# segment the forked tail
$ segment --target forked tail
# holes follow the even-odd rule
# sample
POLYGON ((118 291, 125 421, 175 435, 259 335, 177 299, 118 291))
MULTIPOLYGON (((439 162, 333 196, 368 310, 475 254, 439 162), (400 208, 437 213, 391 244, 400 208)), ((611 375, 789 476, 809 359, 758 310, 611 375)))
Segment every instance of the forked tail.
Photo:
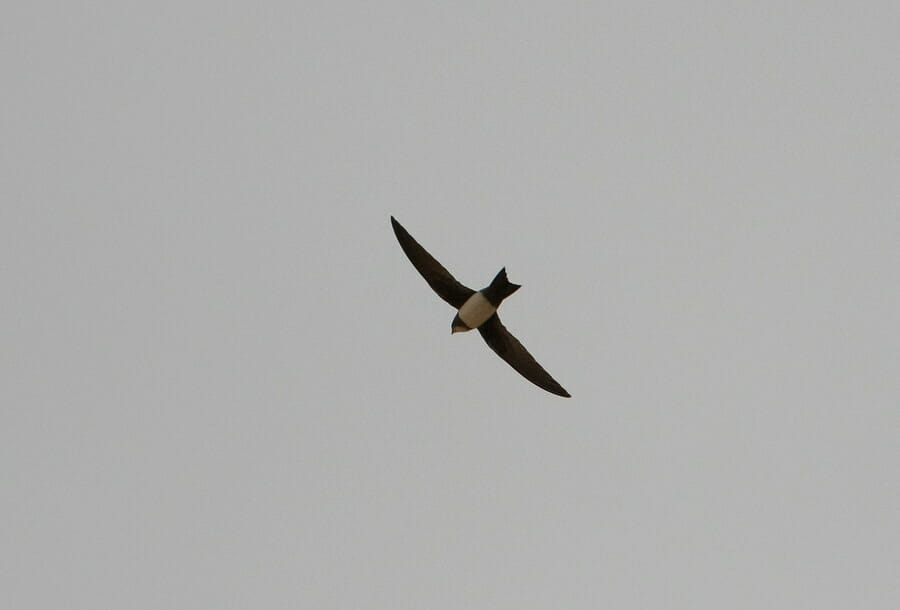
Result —
POLYGON ((521 287, 521 285, 510 283, 507 277, 506 271, 504 266, 492 281, 488 289, 493 294, 498 296, 500 300, 504 299, 512 294, 521 287))

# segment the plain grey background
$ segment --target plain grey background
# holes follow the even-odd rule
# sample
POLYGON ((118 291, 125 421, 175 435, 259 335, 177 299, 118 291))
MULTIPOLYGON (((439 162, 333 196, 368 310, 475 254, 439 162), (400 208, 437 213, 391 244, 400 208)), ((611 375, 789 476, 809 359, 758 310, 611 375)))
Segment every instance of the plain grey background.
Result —
POLYGON ((0 217, 2 290, 0 414, 0 605, 6 608, 634 608, 894 609, 900 606, 900 375, 900 206, 900 10, 895 2, 626 3, 9 2, 2 11, 0 217), (464 283, 482 287, 503 265, 524 288, 504 304, 504 322, 575 398, 560 400, 525 382, 473 334, 450 336, 451 310, 431 292, 400 251, 389 227, 392 213, 464 283))

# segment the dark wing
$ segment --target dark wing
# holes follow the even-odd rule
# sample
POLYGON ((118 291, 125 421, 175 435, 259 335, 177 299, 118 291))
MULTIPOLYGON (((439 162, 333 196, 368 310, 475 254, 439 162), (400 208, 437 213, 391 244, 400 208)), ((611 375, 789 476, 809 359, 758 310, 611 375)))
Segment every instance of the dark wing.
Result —
POLYGON ((414 266, 438 295, 453 307, 459 309, 475 291, 462 285, 411 236, 392 215, 391 220, 394 232, 402 248, 414 266))
POLYGON ((551 393, 564 397, 570 397, 570 394, 545 371, 522 345, 502 324, 496 313, 477 329, 490 347, 504 360, 528 380, 551 393))

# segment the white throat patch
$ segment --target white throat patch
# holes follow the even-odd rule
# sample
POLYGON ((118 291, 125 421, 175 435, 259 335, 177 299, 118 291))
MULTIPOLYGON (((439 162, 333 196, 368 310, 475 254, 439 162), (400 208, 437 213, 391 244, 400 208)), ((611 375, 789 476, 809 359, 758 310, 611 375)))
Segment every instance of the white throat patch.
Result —
POLYGON ((496 309, 480 292, 475 292, 462 306, 458 312, 460 318, 469 328, 474 329, 479 327, 491 317, 495 313, 496 309))

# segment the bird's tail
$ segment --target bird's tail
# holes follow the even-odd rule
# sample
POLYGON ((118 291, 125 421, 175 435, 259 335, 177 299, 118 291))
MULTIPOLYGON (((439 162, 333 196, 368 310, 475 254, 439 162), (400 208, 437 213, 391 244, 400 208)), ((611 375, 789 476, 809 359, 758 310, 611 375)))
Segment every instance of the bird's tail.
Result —
POLYGON ((510 283, 507 277, 505 267, 495 276, 490 285, 489 290, 503 299, 509 296, 521 287, 521 285, 510 283))

